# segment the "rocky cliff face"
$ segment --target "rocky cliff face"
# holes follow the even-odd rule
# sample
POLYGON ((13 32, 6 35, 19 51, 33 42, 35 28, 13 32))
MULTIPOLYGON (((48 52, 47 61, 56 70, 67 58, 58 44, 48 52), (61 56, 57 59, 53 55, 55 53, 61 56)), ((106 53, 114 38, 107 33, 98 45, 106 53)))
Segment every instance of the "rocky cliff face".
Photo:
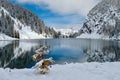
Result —
POLYGON ((81 33, 80 37, 88 36, 89 37, 91 36, 92 38, 96 38, 97 35, 97 38, 110 39, 120 39, 120 0, 102 0, 99 4, 94 7, 89 13, 87 18, 81 30, 80 31, 80 35, 81 33))
POLYGON ((56 32, 54 30, 47 27, 45 25, 42 20, 41 20, 31 12, 19 6, 11 4, 11 3, 6 0, 0 0, 0 32, 12 37, 17 38, 21 38, 25 37, 26 39, 30 37, 31 36, 30 34, 24 35, 22 34, 30 32, 34 33, 33 32, 37 35, 39 36, 41 34, 45 34, 41 36, 44 37, 54 37, 56 32))

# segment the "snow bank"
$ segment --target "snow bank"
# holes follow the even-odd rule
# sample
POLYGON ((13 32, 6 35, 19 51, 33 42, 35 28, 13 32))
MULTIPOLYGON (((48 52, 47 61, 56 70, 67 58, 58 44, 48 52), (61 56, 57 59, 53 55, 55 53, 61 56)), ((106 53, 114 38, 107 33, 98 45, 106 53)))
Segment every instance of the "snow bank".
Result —
POLYGON ((78 63, 72 64, 74 63, 63 65, 53 65, 51 69, 50 67, 50 72, 48 74, 44 75, 39 74, 39 72, 37 72, 33 69, 12 69, 14 70, 6 69, 2 69, 1 67, 0 72, 0 80, 120 80, 120 72, 119 70, 120 64, 119 62, 115 62, 113 63, 80 63, 82 64, 78 63))
POLYGON ((86 34, 83 34, 77 37, 78 38, 85 38, 92 39, 90 38, 99 39, 101 38, 101 35, 97 34, 90 34, 84 33, 86 34))
MULTIPOLYGON (((117 40, 115 37, 109 38, 109 36, 101 35, 95 33, 89 34, 86 33, 82 34, 76 38, 90 39, 97 39, 110 40, 117 40)), ((120 39, 119 37, 118 39, 120 39)))

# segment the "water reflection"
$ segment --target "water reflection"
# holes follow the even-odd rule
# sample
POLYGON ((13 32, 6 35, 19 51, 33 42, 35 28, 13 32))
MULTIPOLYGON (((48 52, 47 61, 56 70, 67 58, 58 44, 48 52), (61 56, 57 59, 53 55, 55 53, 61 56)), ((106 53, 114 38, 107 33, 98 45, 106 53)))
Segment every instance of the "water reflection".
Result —
MULTIPOLYGON (((38 47, 39 47, 38 43, 29 41, 12 41, 10 42, 4 46, 1 46, 0 49, 0 67, 4 67, 4 68, 8 67, 13 68, 24 68, 29 65, 34 61, 32 61, 32 57, 34 50, 38 47)), ((1 43, 6 43, 6 41, 1 41, 1 43)))
POLYGON ((112 41, 98 40, 80 39, 49 39, 47 40, 30 40, 12 41, 0 41, 0 67, 4 67, 4 68, 8 67, 13 68, 24 68, 33 66, 35 64, 32 59, 32 54, 33 56, 34 51, 40 47, 40 45, 45 45, 49 46, 50 53, 46 56, 44 56, 44 58, 53 57, 56 62, 56 64, 64 64, 66 62, 70 63, 73 62, 87 62, 85 61, 91 62, 95 62, 93 61, 99 62, 103 62, 107 61, 111 62, 116 61, 120 61, 120 45, 119 41, 112 41))
POLYGON ((108 61, 109 62, 120 61, 120 50, 119 43, 117 42, 109 42, 109 44, 105 46, 103 46, 103 47, 99 49, 91 50, 88 49, 84 50, 84 53, 86 53, 88 57, 87 61, 90 62, 96 61, 97 62, 103 62, 108 61))

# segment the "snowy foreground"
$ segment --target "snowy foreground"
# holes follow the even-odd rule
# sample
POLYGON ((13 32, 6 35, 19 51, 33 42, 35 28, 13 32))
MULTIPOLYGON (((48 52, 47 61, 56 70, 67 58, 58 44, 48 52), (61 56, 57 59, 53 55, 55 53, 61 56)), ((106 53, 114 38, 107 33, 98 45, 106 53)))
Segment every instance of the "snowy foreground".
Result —
POLYGON ((0 80, 120 80, 120 64, 119 62, 115 62, 113 63, 78 63, 72 64, 74 63, 63 65, 53 65, 51 69, 50 67, 50 72, 48 74, 44 75, 39 74, 39 72, 37 72, 33 69, 11 69, 13 70, 7 69, 2 69, 1 67, 0 72, 0 80))

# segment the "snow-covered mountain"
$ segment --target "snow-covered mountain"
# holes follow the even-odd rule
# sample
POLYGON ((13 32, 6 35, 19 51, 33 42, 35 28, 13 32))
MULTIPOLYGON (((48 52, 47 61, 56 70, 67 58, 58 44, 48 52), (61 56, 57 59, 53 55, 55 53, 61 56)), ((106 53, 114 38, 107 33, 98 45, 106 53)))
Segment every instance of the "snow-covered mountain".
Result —
POLYGON ((75 38, 78 34, 79 29, 77 29, 73 27, 74 28, 54 28, 54 30, 58 33, 58 37, 61 38, 75 38))
POLYGON ((105 39, 120 39, 120 0, 103 0, 95 6, 89 13, 87 18, 83 26, 80 31, 80 35, 81 34, 78 38, 90 38, 105 39))
POLYGON ((15 38, 20 39, 35 39, 46 38, 50 38, 54 37, 55 33, 55 31, 53 29, 46 27, 42 20, 41 20, 31 12, 23 8, 16 5, 11 4, 11 3, 6 0, 0 0, 0 40, 11 39, 15 38), (10 38, 11 37, 13 38, 10 38))

